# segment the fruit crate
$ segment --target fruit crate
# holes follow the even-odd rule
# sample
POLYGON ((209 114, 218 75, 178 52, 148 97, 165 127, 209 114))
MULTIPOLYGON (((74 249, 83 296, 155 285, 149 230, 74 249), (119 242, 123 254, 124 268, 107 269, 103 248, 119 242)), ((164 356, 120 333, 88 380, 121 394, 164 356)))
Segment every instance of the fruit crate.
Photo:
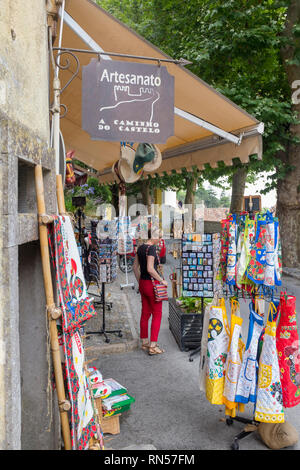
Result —
POLYGON ((169 327, 181 351, 188 351, 197 348, 201 346, 201 342, 203 326, 203 313, 187 313, 176 303, 176 299, 172 298, 169 301, 169 327))

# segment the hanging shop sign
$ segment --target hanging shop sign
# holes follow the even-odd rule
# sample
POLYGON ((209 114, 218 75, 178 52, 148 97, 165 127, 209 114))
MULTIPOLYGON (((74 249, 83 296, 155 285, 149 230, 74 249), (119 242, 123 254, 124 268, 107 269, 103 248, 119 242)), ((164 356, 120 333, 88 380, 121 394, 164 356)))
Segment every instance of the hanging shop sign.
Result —
POLYGON ((170 136, 174 135, 174 77, 169 74, 165 66, 112 60, 92 59, 88 65, 83 67, 82 74, 82 128, 89 133, 92 139, 110 141, 145 142, 155 144, 164 144, 170 136))

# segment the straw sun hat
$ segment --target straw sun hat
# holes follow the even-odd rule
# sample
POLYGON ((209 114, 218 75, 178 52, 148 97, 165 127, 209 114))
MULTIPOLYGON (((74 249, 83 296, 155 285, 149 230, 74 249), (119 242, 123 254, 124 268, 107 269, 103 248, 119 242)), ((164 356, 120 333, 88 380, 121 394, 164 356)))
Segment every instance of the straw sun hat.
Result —
POLYGON ((127 183, 133 183, 139 180, 144 171, 148 172, 152 172, 156 170, 160 167, 162 160, 161 152, 157 146, 152 144, 148 144, 139 144, 136 150, 129 145, 121 146, 121 152, 120 159, 116 162, 114 164, 112 168, 113 173, 121 180, 127 183))

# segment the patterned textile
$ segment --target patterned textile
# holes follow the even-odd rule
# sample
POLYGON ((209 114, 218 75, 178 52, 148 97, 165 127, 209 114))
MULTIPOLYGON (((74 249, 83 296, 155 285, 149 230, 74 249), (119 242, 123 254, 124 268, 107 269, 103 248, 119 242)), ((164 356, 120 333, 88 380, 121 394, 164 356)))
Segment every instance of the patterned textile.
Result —
POLYGON ((210 310, 210 306, 206 306, 204 312, 203 327, 202 331, 201 346, 200 356, 199 369, 199 385, 200 391, 206 391, 206 379, 207 363, 208 359, 207 355, 208 333, 208 329, 210 310))
POLYGON ((208 336, 207 341, 207 362, 206 385, 206 398, 213 404, 223 404, 222 398, 224 386, 224 377, 225 371, 224 367, 228 350, 229 336, 229 330, 224 298, 223 300, 222 298, 220 306, 214 306, 210 307, 207 332, 208 336))
POLYGON ((256 313, 253 307, 252 301, 249 306, 250 311, 249 320, 248 337, 244 355, 237 385, 235 401, 241 403, 248 403, 249 401, 255 403, 256 399, 256 386, 258 366, 257 359, 257 355, 258 341, 263 328, 263 316, 256 313))
POLYGON ((282 283, 282 259, 281 240, 280 235, 278 218, 274 218, 275 230, 275 247, 274 251, 275 251, 274 255, 275 259, 274 258, 275 276, 275 285, 280 286, 282 283))
POLYGON ((267 238, 266 219, 265 215, 256 214, 256 231, 255 242, 254 247, 251 247, 250 251, 251 259, 246 272, 247 277, 251 280, 256 284, 263 284, 264 280, 265 273, 266 259, 266 246, 267 238))
POLYGON ((276 344, 279 361, 280 375, 283 397, 283 407, 294 407, 300 403, 300 360, 299 341, 297 327, 296 304, 296 298, 292 295, 287 296, 283 293, 281 293, 279 310, 280 316, 277 327, 276 338, 276 344))
POLYGON ((235 401, 236 389, 239 376, 244 348, 244 344, 241 339, 241 328, 243 320, 240 316, 239 311, 239 305, 237 301, 232 301, 231 306, 232 310, 231 319, 230 334, 229 347, 225 365, 225 379, 223 395, 223 402, 228 410, 226 410, 226 414, 230 414, 233 418, 235 415, 235 411, 237 404, 235 401))
POLYGON ((222 279, 220 276, 220 272, 221 250, 221 238, 219 233, 215 233, 212 238, 213 240, 213 268, 214 276, 213 280, 214 298, 214 302, 216 303, 218 299, 222 298, 223 294, 223 284, 222 279))
POLYGON ((238 226, 237 234, 237 238, 236 259, 236 269, 235 273, 236 279, 235 278, 236 284, 239 288, 238 277, 239 268, 241 261, 242 248, 244 243, 245 230, 246 220, 246 216, 245 214, 241 214, 237 221, 237 228, 238 226))
POLYGON ((227 258, 228 248, 229 238, 228 233, 229 223, 228 219, 225 219, 221 221, 222 230, 221 231, 221 245, 220 266, 220 273, 219 275, 221 279, 222 279, 224 283, 226 280, 227 258))
POLYGON ((244 239, 241 243, 241 252, 238 263, 237 268, 237 285, 242 287, 251 282, 246 278, 245 274, 249 265, 251 258, 250 250, 254 247, 255 237, 255 220, 250 219, 247 215, 245 221, 244 239))
POLYGON ((55 216, 53 226, 49 226, 49 241, 54 263, 60 304, 63 312, 62 321, 62 328, 63 348, 65 356, 65 369, 69 398, 71 405, 71 428, 72 450, 87 450, 91 437, 97 437, 103 443, 103 436, 95 421, 93 408, 89 391, 88 382, 84 367, 84 351, 80 333, 80 329, 87 320, 97 314, 88 296, 72 226, 69 217, 55 216))
POLYGON ((228 237, 229 238, 228 245, 227 259, 226 280, 227 285, 235 285, 236 272, 237 252, 237 232, 236 215, 232 214, 229 218, 228 237))
POLYGON ((276 285, 281 285, 281 272, 282 268, 281 263, 281 250, 279 232, 279 228, 278 219, 274 218, 270 212, 266 212, 266 261, 264 277, 264 285, 269 287, 273 287, 276 285))
POLYGON ((273 303, 271 303, 269 315, 264 334, 261 355, 260 353, 256 404, 255 411, 255 420, 260 422, 271 423, 279 423, 284 422, 284 416, 282 394, 282 388, 280 379, 280 375, 278 359, 276 348, 276 321, 274 321, 274 315, 277 309, 273 303))

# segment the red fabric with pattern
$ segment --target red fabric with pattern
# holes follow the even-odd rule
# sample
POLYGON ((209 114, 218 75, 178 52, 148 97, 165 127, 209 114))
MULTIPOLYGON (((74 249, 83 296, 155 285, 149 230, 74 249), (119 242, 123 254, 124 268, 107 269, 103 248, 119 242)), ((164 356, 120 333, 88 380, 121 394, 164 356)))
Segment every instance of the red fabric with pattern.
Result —
MULTIPOLYGON (((48 226, 48 238, 53 265, 54 265, 60 304, 63 311, 62 321, 63 343, 63 348, 66 361, 65 364, 65 373, 71 407, 70 417, 71 419, 71 437, 73 450, 87 450, 90 439, 96 435, 97 428, 95 418, 91 419, 86 427, 82 431, 79 439, 77 439, 77 432, 79 421, 77 398, 79 387, 79 379, 75 370, 72 349, 72 338, 75 333, 79 333, 79 331, 86 321, 97 314, 92 303, 86 300, 80 301, 73 305, 72 300, 76 298, 76 288, 78 288, 78 282, 73 280, 69 283, 67 277, 66 267, 64 259, 64 250, 60 218, 54 215, 54 224, 48 226)), ((103 442, 102 432, 99 440, 103 442)))
POLYGON ((299 341, 297 328, 296 305, 296 297, 282 293, 281 293, 279 309, 279 316, 276 335, 276 344, 279 362, 280 373, 283 396, 283 405, 285 408, 294 407, 300 403, 300 362, 299 341))

